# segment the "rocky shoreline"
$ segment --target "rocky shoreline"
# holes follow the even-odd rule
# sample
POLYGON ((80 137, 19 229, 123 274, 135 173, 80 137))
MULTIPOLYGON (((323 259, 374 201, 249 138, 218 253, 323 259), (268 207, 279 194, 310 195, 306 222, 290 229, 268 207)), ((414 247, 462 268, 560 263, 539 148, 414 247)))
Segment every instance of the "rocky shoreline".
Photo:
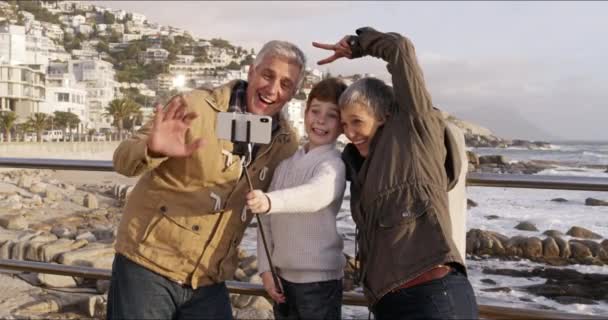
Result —
MULTIPOLYGON (((47 262, 107 269, 111 268, 114 252, 112 245, 116 237, 115 230, 121 216, 121 210, 135 180, 123 180, 116 174, 100 177, 91 172, 59 172, 48 170, 0 170, 0 258, 47 262)), ((104 318, 108 281, 93 281, 75 277, 5 271, 0 273, 0 279, 7 290, 0 294, 0 318, 39 319, 73 319, 87 317, 104 318)), ((469 231, 467 235, 468 257, 473 260, 495 258, 510 260, 527 259, 548 265, 563 266, 572 263, 598 265, 608 265, 608 241, 589 230, 574 228, 563 233, 547 230, 545 239, 530 237, 507 237, 494 232, 475 229, 469 231)), ((267 298, 232 294, 231 299, 235 319, 266 318, 272 317, 272 304, 267 298)), ((261 284, 257 271, 257 258, 241 250, 239 254, 239 265, 234 280, 261 284)), ((349 262, 345 270, 345 290, 358 290, 353 281, 353 259, 348 257, 349 262)), ((607 201, 600 199, 587 199, 586 205, 608 205, 607 201)), ((516 228, 526 231, 536 227, 523 223, 516 228)), ((568 292, 568 297, 591 299, 586 296, 568 292)), ((479 157, 479 166, 487 164, 486 158, 479 157)), ((559 302, 570 301, 562 295, 555 299, 559 302)), ((566 286, 564 282, 551 283, 551 285, 566 286)), ((559 197, 555 202, 569 202, 559 197)), ((507 162, 497 158, 503 165, 507 162)), ((470 206, 476 206, 471 199, 470 206)), ((490 216, 486 219, 500 218, 490 216)))

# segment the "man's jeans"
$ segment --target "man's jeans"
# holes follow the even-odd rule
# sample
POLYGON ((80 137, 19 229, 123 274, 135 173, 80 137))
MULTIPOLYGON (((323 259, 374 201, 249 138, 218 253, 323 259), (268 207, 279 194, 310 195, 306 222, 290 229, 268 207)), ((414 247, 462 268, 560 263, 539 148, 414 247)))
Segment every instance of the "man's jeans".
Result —
POLYGON ((283 314, 277 309, 281 308, 275 304, 274 312, 276 320, 307 319, 341 319, 342 289, 342 279, 318 282, 306 283, 295 283, 287 281, 281 278, 281 283, 283 287, 287 306, 284 308, 287 314, 283 314))
POLYGON ((458 271, 453 271, 441 279, 434 280, 415 286, 386 294, 373 308, 375 319, 381 320, 388 319, 478 319, 478 313, 476 300, 472 286, 464 274, 458 271))
POLYGON ((221 283, 200 287, 195 290, 190 287, 180 285, 133 262, 120 254, 116 254, 113 265, 108 300, 107 319, 232 319, 232 312, 228 293, 225 283, 221 283))

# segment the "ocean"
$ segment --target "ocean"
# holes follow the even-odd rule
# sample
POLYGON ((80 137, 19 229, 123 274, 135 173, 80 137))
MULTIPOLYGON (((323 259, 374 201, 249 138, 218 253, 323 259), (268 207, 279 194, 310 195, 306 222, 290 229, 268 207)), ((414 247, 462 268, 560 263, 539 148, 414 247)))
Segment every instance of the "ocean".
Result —
MULTIPOLYGON (((608 207, 593 207, 584 205, 585 199, 589 197, 608 201, 608 192, 596 192, 479 187, 468 187, 468 198, 477 202, 478 206, 469 210, 467 214, 467 230, 473 228, 495 231, 510 237, 520 235, 529 237, 534 236, 544 239, 542 232, 549 229, 555 229, 564 233, 574 225, 586 228, 608 238, 608 207), (529 221, 534 223, 540 231, 536 232, 521 231, 513 228, 521 221, 529 221), (555 198, 566 198, 568 203, 551 202, 555 198), (487 215, 496 215, 500 219, 488 220, 487 215)), ((483 268, 510 268, 516 270, 529 270, 542 265, 528 260, 514 261, 501 261, 497 259, 487 259, 479 261, 468 259, 467 264, 470 280, 475 290, 479 304, 535 309, 549 309, 558 311, 594 315, 608 315, 608 304, 598 300, 596 304, 561 304, 546 298, 529 294, 522 287, 546 282, 544 278, 521 278, 483 274, 483 268), (511 287, 511 292, 485 292, 480 289, 498 287, 511 287), (489 279, 496 281, 497 285, 488 285, 480 280, 489 279)), ((542 171, 537 175, 554 175, 600 177, 608 178, 606 171, 608 164, 608 142, 553 142, 550 148, 543 150, 533 150, 510 148, 475 148, 469 149, 480 155, 504 155, 508 161, 526 161, 533 160, 554 161, 559 167, 542 171)), ((349 211, 349 201, 345 200, 342 205, 342 211, 338 216, 338 227, 345 241, 345 252, 352 256, 354 252, 354 238, 355 226, 349 211)), ((608 266, 569 265, 561 268, 572 269, 585 273, 595 273, 608 274, 608 266)), ((368 318, 367 308, 344 306, 343 318, 368 318)), ((245 250, 255 254, 255 229, 249 228, 242 245, 245 250)))

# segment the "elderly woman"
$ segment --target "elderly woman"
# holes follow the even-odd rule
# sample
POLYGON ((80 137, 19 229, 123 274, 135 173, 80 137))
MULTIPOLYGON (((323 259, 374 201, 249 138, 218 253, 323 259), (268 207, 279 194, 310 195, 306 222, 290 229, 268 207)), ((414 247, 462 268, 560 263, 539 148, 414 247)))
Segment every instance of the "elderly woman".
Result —
POLYGON ((347 36, 334 45, 312 43, 316 47, 334 51, 333 55, 318 62, 324 64, 344 57, 350 59, 368 55, 385 60, 392 77, 393 88, 375 78, 364 78, 352 84, 342 95, 339 102, 344 133, 352 141, 344 150, 343 154, 351 189, 351 211, 358 229, 357 241, 361 280, 372 311, 378 319, 414 319, 477 318, 478 314, 474 292, 466 276, 465 264, 454 240, 447 193, 458 181, 461 158, 455 156, 455 144, 439 111, 433 108, 413 46, 409 39, 395 33, 382 33, 370 28, 357 29, 357 36, 347 36))

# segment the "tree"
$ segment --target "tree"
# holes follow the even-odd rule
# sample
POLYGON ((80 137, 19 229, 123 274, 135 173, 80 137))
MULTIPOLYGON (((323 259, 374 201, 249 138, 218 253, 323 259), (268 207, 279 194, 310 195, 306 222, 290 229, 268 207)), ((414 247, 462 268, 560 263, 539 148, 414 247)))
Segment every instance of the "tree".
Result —
POLYGON ((58 111, 54 111, 54 125, 63 130, 64 138, 66 135, 66 130, 75 127, 77 127, 80 122, 80 120, 76 114, 70 112, 58 111))
POLYGON ((108 11, 105 11, 103 15, 103 19, 104 23, 109 25, 114 24, 116 19, 115 20, 115 15, 108 11))
POLYGON ((240 70, 240 65, 234 61, 231 61, 230 64, 229 64, 225 67, 230 70, 240 70))
POLYGON ((1 112, 0 113, 0 125, 1 127, 4 131, 5 137, 9 143, 11 140, 11 131, 17 119, 17 115, 12 111, 3 111, 1 112))
POLYGON ((213 45, 211 46, 222 48, 231 48, 232 46, 228 41, 220 38, 213 38, 215 39, 211 39, 210 42, 213 45))
POLYGON ((129 99, 113 99, 110 103, 105 109, 107 111, 103 114, 106 116, 111 116, 113 119, 113 125, 117 127, 119 135, 122 139, 122 132, 124 128, 124 124, 125 120, 130 121, 132 117, 136 116, 141 113, 140 106, 133 101, 129 99))
POLYGON ((33 113, 27 121, 27 126, 35 131, 37 136, 37 141, 42 141, 42 132, 48 128, 51 117, 47 114, 43 113, 33 113))

